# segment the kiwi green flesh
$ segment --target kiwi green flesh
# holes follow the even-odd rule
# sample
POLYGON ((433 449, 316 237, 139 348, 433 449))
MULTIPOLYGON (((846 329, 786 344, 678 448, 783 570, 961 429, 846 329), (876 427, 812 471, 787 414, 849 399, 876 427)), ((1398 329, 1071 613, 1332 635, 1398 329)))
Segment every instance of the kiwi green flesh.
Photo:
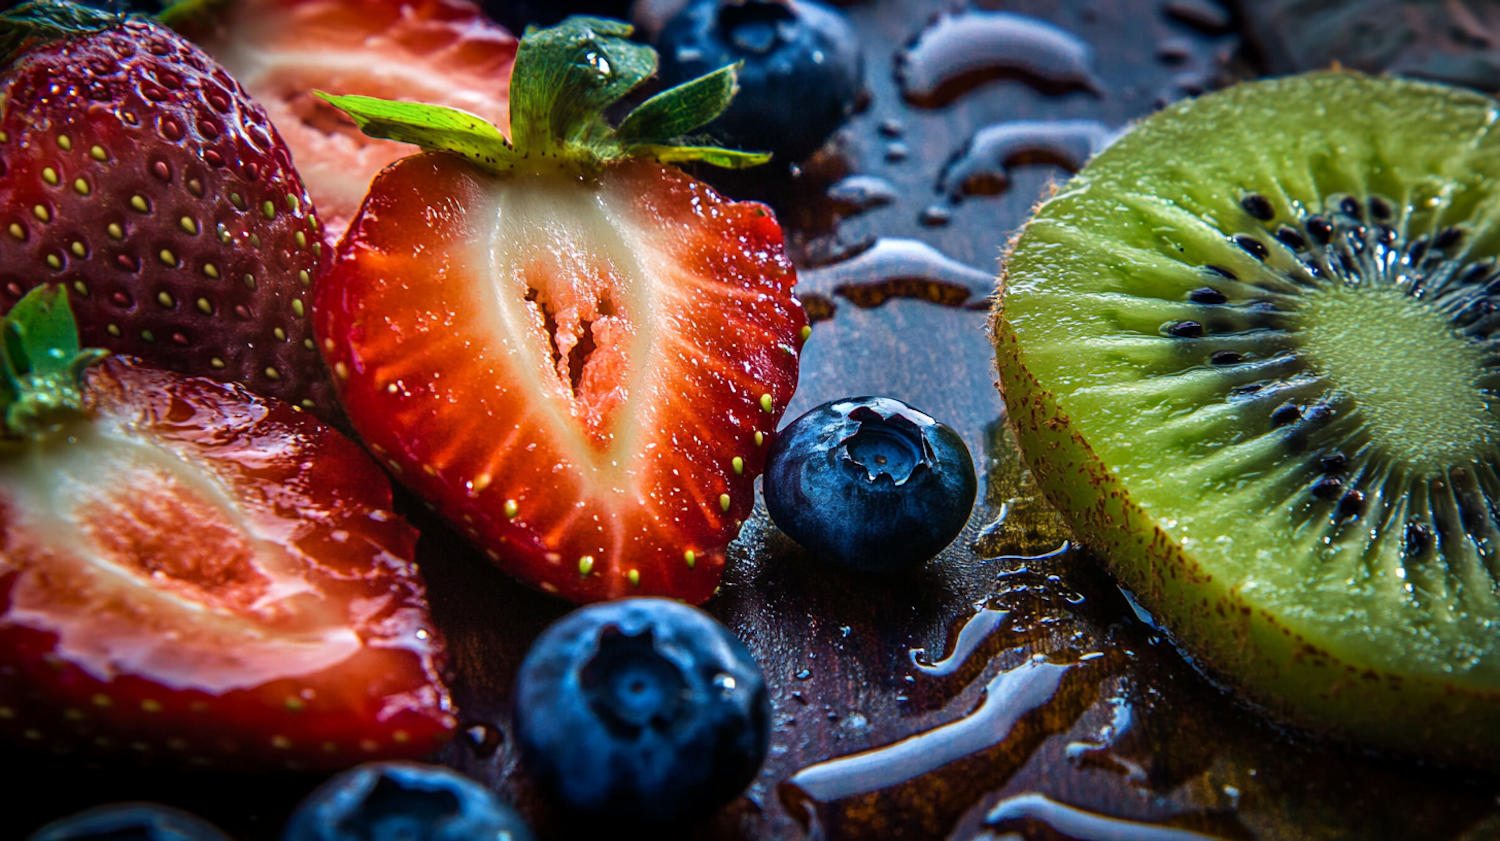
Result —
POLYGON ((1489 97, 1424 84, 1330 72, 1238 86, 1158 113, 1099 156, 1040 209, 1013 247, 993 323, 1002 392, 1035 478, 1083 537, 1197 660, 1287 719, 1362 741, 1465 762, 1500 762, 1500 307, 1500 132, 1490 131, 1500 112, 1489 97))

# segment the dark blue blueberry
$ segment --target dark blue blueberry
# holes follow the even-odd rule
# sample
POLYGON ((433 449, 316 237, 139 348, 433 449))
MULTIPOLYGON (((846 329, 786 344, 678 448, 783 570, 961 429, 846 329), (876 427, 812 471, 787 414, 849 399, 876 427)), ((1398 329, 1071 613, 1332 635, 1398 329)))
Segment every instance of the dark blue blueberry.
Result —
POLYGON ((840 12, 810 0, 693 0, 663 28, 658 40, 661 81, 673 86, 742 60, 739 92, 725 113, 702 130, 712 137, 747 150, 771 151, 779 161, 796 162, 815 152, 852 113, 863 90, 863 61, 857 36, 840 12))
POLYGON ((678 824, 701 818, 739 795, 758 773, 769 746, 770 698, 760 669, 740 641, 708 614, 669 599, 635 598, 583 607, 555 622, 532 644, 516 680, 514 716, 517 741, 535 778, 566 808, 564 813, 587 824, 619 820, 658 825, 678 824))
POLYGON ((572 15, 625 19, 629 14, 632 0, 479 0, 480 6, 489 17, 518 35, 529 25, 544 27, 553 26, 572 15))
POLYGON ((863 570, 888 570, 927 561, 950 543, 966 524, 976 495, 976 479, 971 457, 961 438, 952 429, 897 399, 877 397, 861 397, 830 401, 800 417, 779 433, 769 452, 763 487, 768 511, 775 525, 806 549, 840 565, 863 570))
POLYGON ((284 829, 283 841, 472 841, 532 841, 533 835, 523 819, 481 784, 446 767, 407 762, 368 763, 337 775, 318 788, 299 805, 284 829))
POLYGON ((135 802, 104 805, 90 809, 48 824, 30 836, 27 841, 230 841, 229 837, 210 823, 192 814, 159 804, 135 802))

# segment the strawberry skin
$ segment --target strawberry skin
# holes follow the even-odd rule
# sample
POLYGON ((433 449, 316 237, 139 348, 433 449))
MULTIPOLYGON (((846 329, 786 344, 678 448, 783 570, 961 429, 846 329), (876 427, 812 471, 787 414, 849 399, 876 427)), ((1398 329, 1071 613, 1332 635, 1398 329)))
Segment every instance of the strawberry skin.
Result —
POLYGON ((215 32, 197 40, 264 106, 290 148, 333 242, 337 240, 358 208, 375 173, 411 152, 404 144, 362 135, 349 118, 311 92, 318 88, 352 94, 440 103, 469 111, 501 126, 508 124, 508 85, 518 40, 467 0, 234 0, 215 32))
POLYGON ((85 373, 84 414, 39 440, 7 439, 0 449, 0 735, 57 752, 114 753, 216 767, 339 768, 371 758, 421 757, 450 736, 456 723, 440 673, 444 647, 428 616, 423 585, 412 563, 416 532, 390 511, 389 481, 357 445, 284 402, 252 396, 241 387, 181 376, 116 356, 85 373))
POLYGON ((534 587, 580 602, 651 593, 701 603, 714 593, 725 561, 725 549, 754 505, 754 480, 795 383, 806 315, 791 293, 796 278, 774 216, 761 204, 731 202, 676 169, 643 159, 612 163, 591 180, 560 172, 494 177, 453 154, 433 153, 403 160, 378 176, 314 304, 318 334, 349 416, 372 450, 507 571, 534 587))
POLYGON ((0 73, 0 302, 11 303, 41 282, 63 283, 71 290, 84 344, 138 356, 175 371, 244 384, 256 393, 279 397, 330 419, 337 417, 336 401, 311 335, 311 288, 332 258, 311 203, 284 145, 264 113, 215 61, 182 38, 143 19, 127 18, 99 31, 56 36, 36 45, 0 73))

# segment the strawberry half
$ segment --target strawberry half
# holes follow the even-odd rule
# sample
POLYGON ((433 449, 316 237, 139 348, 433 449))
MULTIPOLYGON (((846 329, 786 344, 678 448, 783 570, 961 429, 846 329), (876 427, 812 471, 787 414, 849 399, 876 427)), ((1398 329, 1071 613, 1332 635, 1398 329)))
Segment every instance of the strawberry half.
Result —
MULTIPOLYGON (((348 117, 311 92, 319 88, 369 96, 430 102, 461 108, 502 126, 508 123, 508 84, 518 41, 507 30, 489 20, 469 0, 234 0, 211 33, 197 34, 190 19, 182 22, 185 31, 222 63, 268 113, 290 149, 334 243, 357 210, 376 172, 411 152, 408 145, 363 135, 348 117)), ((180 6, 167 8, 162 17, 174 19, 180 6)))
POLYGON ((330 261, 311 203, 280 139, 264 113, 223 69, 194 45, 145 19, 119 17, 70 3, 26 5, 0 16, 0 56, 19 43, 19 57, 0 71, 0 300, 13 301, 42 282, 63 283, 72 290, 83 341, 184 373, 245 384, 254 392, 289 400, 332 420, 338 408, 309 325, 311 288, 330 261))
POLYGON ((80 353, 65 295, 46 287, 31 292, 0 325, 5 349, 0 385, 7 436, 0 440, 0 733, 17 741, 60 751, 154 755, 197 765, 338 767, 377 757, 418 757, 445 741, 456 726, 449 695, 439 675, 444 646, 430 622, 422 584, 412 563, 416 532, 390 511, 390 486, 379 467, 352 442, 284 402, 252 396, 241 387, 185 377, 115 356, 80 373, 92 356, 80 353))
POLYGON ((774 217, 763 204, 731 202, 664 162, 693 159, 732 167, 760 162, 765 156, 669 143, 719 114, 734 92, 737 68, 729 67, 648 100, 612 129, 598 114, 655 71, 655 52, 624 40, 631 28, 618 22, 576 18, 522 40, 511 85, 513 146, 488 122, 447 108, 330 96, 368 131, 440 150, 397 162, 376 179, 315 301, 315 326, 347 412, 371 449, 507 571, 537 588, 580 602, 651 593, 700 603, 716 591, 728 544, 754 505, 754 479, 794 386, 807 319, 791 291, 796 279, 774 217))

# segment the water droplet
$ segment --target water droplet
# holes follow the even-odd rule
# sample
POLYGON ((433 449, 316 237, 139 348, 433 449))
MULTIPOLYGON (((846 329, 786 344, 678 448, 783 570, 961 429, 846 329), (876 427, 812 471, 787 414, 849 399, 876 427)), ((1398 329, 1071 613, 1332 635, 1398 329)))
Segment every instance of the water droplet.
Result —
POLYGON ((1156 56, 1162 63, 1170 65, 1177 65, 1188 61, 1193 55, 1193 50, 1191 42, 1185 39, 1173 38, 1161 42, 1157 47, 1156 56))
POLYGON ((812 672, 808 669, 804 668, 795 673, 794 677, 798 680, 807 680, 812 676, 812 672))
POLYGON ((1040 794, 1025 794, 1001 800, 986 814, 985 825, 1000 830, 1022 830, 1041 822, 1059 834, 1080 841, 1216 841, 1212 837, 1188 830, 1107 817, 1063 804, 1040 794))
POLYGON ((951 307, 964 307, 974 298, 985 305, 996 281, 993 275, 950 258, 926 243, 915 239, 881 238, 870 247, 845 260, 831 265, 800 270, 797 291, 827 296, 838 295, 863 308, 877 307, 893 298, 913 298, 951 307))
POLYGON ((1100 90, 1092 71, 1093 50, 1077 36, 1049 23, 1017 13, 976 11, 939 15, 896 60, 897 78, 904 98, 916 106, 934 107, 946 104, 979 84, 995 78, 1015 77, 1043 91, 1100 90))
POLYGON ((999 673, 986 685, 984 701, 968 716, 880 748, 818 763, 797 771, 783 785, 782 794, 791 815, 807 814, 808 808, 790 808, 800 802, 824 803, 871 793, 912 780, 959 759, 1003 742, 1021 717, 1051 701, 1070 666, 1027 662, 1016 668, 999 673))
POLYGON ((1127 603, 1138 620, 1148 627, 1154 630, 1160 630, 1154 619, 1150 613, 1144 609, 1136 599, 1132 592, 1122 587, 1119 588, 1127 603))
POLYGON ((483 758, 493 755, 502 743, 504 737, 503 732, 497 726, 487 723, 473 723, 465 726, 464 731, 465 741, 476 756, 483 758))
POLYGON ((854 212, 860 212, 892 203, 897 195, 894 185, 884 179, 867 175, 855 175, 844 178, 832 185, 827 192, 829 198, 848 207, 854 212))
POLYGON ((1028 120, 997 123, 980 128, 946 166, 939 177, 938 190, 956 202, 968 195, 995 195, 1009 188, 1011 168, 1024 165, 1047 164, 1076 173, 1090 158, 1113 142, 1121 134, 1100 122, 1088 120, 1033 121, 1028 120))
POLYGON ((926 207, 918 216, 919 223, 925 227, 940 227, 949 224, 952 220, 952 210, 947 206, 940 204, 936 204, 926 207))
POLYGON ((913 665, 919 672, 936 677, 948 676, 958 671, 966 661, 995 630, 999 628, 1010 614, 1008 610, 983 607, 965 622, 953 643, 951 652, 945 657, 931 664, 922 663, 921 657, 926 649, 913 649, 908 652, 913 665))
POLYGON ((1228 10, 1221 4, 1207 0, 1169 0, 1163 6, 1163 12, 1169 17, 1209 35, 1225 34, 1230 28, 1231 20, 1228 10))
MULTIPOLYGON (((1026 562, 1051 560, 1059 558, 1068 552, 1073 548, 1073 544, 1065 540, 1059 548, 1050 552, 1038 555, 1002 555, 983 558, 983 560, 994 561, 1017 561, 1026 562)), ((997 579, 1026 574, 1032 571, 1025 565, 998 574, 997 579)))

